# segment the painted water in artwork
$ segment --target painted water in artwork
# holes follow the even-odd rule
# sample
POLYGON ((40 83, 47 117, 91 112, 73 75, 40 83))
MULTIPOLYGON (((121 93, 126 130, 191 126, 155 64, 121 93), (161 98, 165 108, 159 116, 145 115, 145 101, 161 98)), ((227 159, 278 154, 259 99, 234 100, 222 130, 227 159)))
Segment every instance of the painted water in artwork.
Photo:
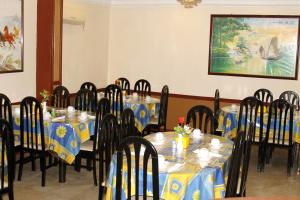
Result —
POLYGON ((23 43, 22 36, 22 32, 21 34, 22 28, 22 1, 18 0, 1 0, 1 4, 0 21, 0 72, 21 71, 23 70, 22 61, 22 47, 23 43))
POLYGON ((251 17, 214 17, 212 24, 210 68, 210 73, 222 74, 263 76, 289 78, 294 78, 296 73, 298 32, 299 22, 299 18, 281 18, 251 17))

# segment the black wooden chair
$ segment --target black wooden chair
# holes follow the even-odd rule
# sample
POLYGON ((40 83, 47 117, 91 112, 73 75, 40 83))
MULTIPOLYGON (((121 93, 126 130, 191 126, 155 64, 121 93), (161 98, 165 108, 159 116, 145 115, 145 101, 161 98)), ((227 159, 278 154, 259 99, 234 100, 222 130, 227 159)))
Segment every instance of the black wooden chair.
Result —
POLYGON ((214 120, 214 116, 212 111, 209 107, 202 105, 196 105, 189 110, 187 114, 187 124, 188 124, 193 128, 198 128, 204 133, 216 134, 215 133, 215 129, 214 125, 215 121, 214 120))
MULTIPOLYGON (((12 109, 11 102, 9 98, 4 94, 0 93, 0 119, 4 119, 9 122, 9 123, 12 128, 12 134, 14 138, 13 128, 13 124, 12 109)), ((18 141, 14 141, 13 139, 14 143, 14 146, 17 151, 19 151, 20 146, 20 142, 18 141)), ((13 159, 15 163, 16 161, 15 154, 13 154, 13 159)), ((14 178, 15 176, 15 168, 13 169, 14 173, 14 178)), ((14 167, 16 166, 14 165, 13 165, 14 167)))
POLYGON ((96 105, 97 103, 97 88, 93 83, 89 82, 85 82, 81 85, 80 89, 85 89, 89 90, 93 93, 94 97, 94 101, 96 105))
POLYGON ((26 161, 24 158, 24 155, 26 152, 30 154, 30 157, 32 165, 32 170, 35 171, 35 159, 40 158, 40 169, 42 173, 42 186, 45 186, 46 174, 46 157, 48 154, 46 147, 45 140, 44 131, 43 114, 40 102, 36 98, 32 97, 26 97, 21 101, 20 122, 20 133, 21 137, 20 144, 21 145, 20 150, 20 156, 19 167, 18 180, 20 181, 22 177, 23 165, 26 161))
MULTIPOLYGON (((94 134, 92 138, 92 140, 89 140, 81 144, 79 153, 77 154, 75 162, 76 169, 79 171, 82 166, 81 163, 81 158, 85 158, 91 160, 92 160, 92 167, 93 173, 94 185, 97 186, 97 177, 96 170, 97 172, 96 161, 96 156, 99 152, 99 133, 100 129, 99 127, 105 115, 109 113, 109 106, 110 108, 109 102, 107 98, 102 98, 99 102, 97 106, 95 124, 94 134)), ((90 167, 88 165, 84 167, 90 167)))
MULTIPOLYGON (((263 108, 263 102, 259 100, 255 97, 251 96, 252 97, 247 97, 241 101, 239 115, 237 132, 244 131, 244 132, 248 132, 249 126, 251 122, 255 124, 259 124, 259 135, 253 134, 253 136, 252 140, 259 144, 258 156, 258 160, 257 169, 261 172, 264 168, 264 153, 265 133, 263 133, 263 125, 264 125, 263 121, 264 117, 263 108)), ((254 126, 254 130, 256 134, 256 126, 254 126)))
POLYGON ((128 108, 124 110, 121 117, 121 134, 120 132, 122 139, 123 139, 129 136, 135 136, 137 135, 136 130, 135 123, 135 119, 134 112, 129 108, 128 108))
POLYGON ((220 99, 219 95, 220 97, 219 91, 220 90, 216 89, 214 99, 214 126, 216 130, 215 133, 216 135, 221 136, 222 134, 222 130, 218 130, 219 124, 218 122, 221 109, 220 111, 220 99))
POLYGON ((87 89, 80 89, 76 94, 75 100, 75 104, 74 106, 76 110, 86 111, 90 111, 95 112, 96 108, 96 106, 95 97, 93 92, 87 89))
POLYGON ((120 84, 121 85, 119 85, 122 91, 123 91, 125 90, 127 95, 130 95, 130 84, 129 80, 123 77, 121 77, 116 80, 119 80, 120 84))
POLYGON ((293 166, 294 156, 295 144, 293 140, 293 123, 294 106, 287 101, 283 99, 277 99, 272 102, 270 106, 267 126, 266 137, 266 143, 265 141, 266 149, 265 154, 266 162, 268 163, 272 156, 275 147, 285 148, 289 149, 288 150, 287 172, 289 176, 291 173, 291 169, 293 166))
POLYGON ((146 126, 142 132, 142 135, 145 136, 151 133, 156 132, 162 131, 166 131, 167 113, 168 109, 168 105, 169 89, 167 85, 164 85, 161 92, 160 102, 160 106, 158 120, 157 122, 153 121, 151 121, 151 123, 146 126))
POLYGON ((151 93, 151 87, 150 83, 146 80, 145 79, 141 79, 137 81, 136 82, 134 86, 134 92, 137 92, 139 96, 145 96, 149 95, 150 97, 151 93))
POLYGON ((131 199, 132 194, 131 187, 132 182, 131 181, 132 174, 134 174, 135 180, 135 194, 134 199, 142 199, 139 196, 141 188, 143 188, 142 192, 144 196, 142 196, 144 200, 148 199, 147 196, 147 189, 149 190, 147 182, 148 177, 147 174, 149 168, 148 163, 151 156, 151 162, 152 174, 151 176, 152 180, 152 184, 150 187, 152 190, 153 197, 150 199, 159 200, 159 175, 158 160, 158 156, 157 152, 155 148, 150 142, 145 139, 141 137, 136 137, 132 136, 125 139, 120 145, 117 150, 117 169, 116 192, 116 199, 121 199, 121 194, 123 182, 122 179, 124 178, 123 165, 123 160, 124 154, 127 161, 127 169, 131 169, 127 171, 127 180, 123 180, 127 185, 127 199, 131 199), (144 156, 140 156, 141 150, 141 146, 145 148, 143 155, 144 156), (143 187, 140 187, 139 184, 142 179, 143 187), (131 152, 134 152, 135 154, 134 158, 131 156, 131 152), (142 170, 143 174, 140 178, 140 170, 142 170), (142 168, 138 163, 143 163, 142 168), (134 159, 134 163, 130 160, 134 159), (130 148, 133 147, 133 149, 130 148))
POLYGON ((13 186, 15 164, 14 155, 15 154, 14 149, 14 138, 12 129, 11 125, 8 121, 4 119, 0 119, 0 127, 1 149, 1 153, 0 157, 1 161, 0 170, 1 174, 0 193, 0 199, 2 200, 2 197, 4 193, 8 193, 9 200, 13 200, 14 199, 13 186))
POLYGON ((117 147, 120 143, 121 138, 119 134, 119 126, 117 120, 117 118, 112 114, 106 114, 101 122, 100 126, 99 127, 99 138, 98 136, 99 142, 99 175, 99 199, 103 199, 103 194, 106 188, 105 181, 108 176, 110 163, 113 155, 117 148, 117 147))
POLYGON ((110 113, 114 114, 117 118, 118 122, 120 119, 121 115, 123 111, 123 98, 121 88, 117 85, 113 84, 109 84, 105 89, 105 96, 108 100, 109 98, 110 106, 110 113))
POLYGON ((251 153, 252 140, 254 132, 255 127, 253 123, 250 123, 249 127, 248 132, 243 131, 239 131, 236 138, 234 143, 234 147, 232 153, 232 158, 231 158, 229 171, 225 197, 239 197, 246 196, 246 185, 248 173, 250 159, 251 153))
POLYGON ((254 96, 255 97, 261 101, 263 102, 264 106, 268 107, 273 100, 273 95, 271 91, 267 89, 261 88, 262 89, 257 89, 259 90, 255 91, 254 96))
POLYGON ((296 92, 292 91, 284 91, 284 92, 280 94, 279 99, 284 99, 294 106, 294 110, 300 111, 299 110, 299 100, 300 102, 299 96, 296 92))
POLYGON ((67 108, 70 104, 70 97, 69 92, 67 88, 63 86, 58 86, 53 90, 51 100, 51 105, 56 108, 67 108))

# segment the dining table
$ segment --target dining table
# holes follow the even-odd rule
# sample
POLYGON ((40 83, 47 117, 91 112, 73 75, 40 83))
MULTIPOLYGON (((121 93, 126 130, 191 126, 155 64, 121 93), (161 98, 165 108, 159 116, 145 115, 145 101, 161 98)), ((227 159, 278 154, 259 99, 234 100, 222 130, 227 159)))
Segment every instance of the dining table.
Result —
MULTIPOLYGON (((94 134, 95 124, 95 113, 76 110, 69 112, 65 109, 61 108, 54 108, 48 107, 48 111, 52 110, 46 114, 44 112, 44 137, 46 149, 59 158, 59 182, 65 182, 65 172, 66 168, 65 164, 72 164, 75 159, 76 155, 79 153, 81 144, 89 139, 94 134)), ((13 127, 15 143, 20 143, 20 116, 16 114, 13 114, 13 127)), ((38 140, 40 143, 40 131, 38 128, 38 140)))
POLYGON ((158 121, 158 114, 160 105, 160 101, 158 98, 147 96, 146 97, 138 96, 128 95, 123 97, 123 101, 124 109, 129 108, 133 110, 135 117, 135 124, 138 130, 138 131, 142 132, 142 131, 147 125, 153 121, 158 121))
MULTIPOLYGON (((234 138, 236 136, 238 125, 240 106, 233 104, 232 105, 226 106, 221 108, 221 111, 219 117, 219 121, 218 119, 219 125, 218 130, 222 130, 222 136, 230 138, 234 138)), ((300 144, 300 111, 294 111, 293 122, 293 141, 299 144, 300 144)), ((267 129, 268 117, 268 113, 266 110, 263 115, 263 134, 265 134, 267 129)), ((260 117, 259 114, 257 118, 256 129, 256 140, 259 136, 259 131, 260 117)), ((286 130, 288 130, 290 126, 286 126, 286 130)), ((271 123, 274 123, 274 119, 272 119, 271 123)), ((272 124, 271 128, 275 127, 272 124)), ((288 134, 286 134, 286 137, 288 137, 288 134)))
MULTIPOLYGON (((157 132, 144 137, 153 144, 157 151, 159 159, 159 193, 160 199, 194 199, 207 200, 221 198, 225 198, 226 183, 231 155, 232 154, 233 142, 228 138, 207 134, 193 135, 193 132, 190 136, 190 143, 186 149, 177 148, 181 145, 176 145, 176 134, 173 132, 157 132), (212 145, 211 141, 218 140, 219 144, 218 146, 212 145), (202 153, 206 151, 206 155, 202 153)), ((116 173, 117 161, 116 154, 114 154, 111 163, 107 183, 106 199, 115 199, 116 183, 116 173)), ((124 158, 122 174, 123 178, 122 189, 122 199, 127 199, 127 181, 124 180, 127 176, 126 160, 124 158)), ((148 186, 152 185, 151 170, 147 174, 148 186)), ((151 197, 152 191, 152 186, 147 189, 147 195, 151 197)), ((142 180, 139 180, 139 187, 142 188, 142 180)), ((131 194, 134 195, 135 191, 132 187, 131 194)), ((135 184, 132 178, 132 186, 133 188, 135 184)), ((138 195, 142 195, 142 190, 140 190, 138 195)), ((141 174, 140 179, 143 177, 141 174)))

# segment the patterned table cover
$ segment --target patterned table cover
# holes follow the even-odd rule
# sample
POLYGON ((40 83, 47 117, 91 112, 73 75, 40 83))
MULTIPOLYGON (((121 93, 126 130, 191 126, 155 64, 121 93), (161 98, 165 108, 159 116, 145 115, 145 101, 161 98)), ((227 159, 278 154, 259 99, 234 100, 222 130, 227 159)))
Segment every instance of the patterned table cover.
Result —
MULTIPOLYGON (((81 143, 87 141, 94 133, 94 127, 95 121, 93 113, 88 113, 88 118, 84 121, 79 120, 80 111, 75 111, 74 116, 70 119, 65 111, 62 115, 67 116, 63 119, 55 121, 49 120, 44 120, 44 133, 46 149, 54 152, 62 159, 69 164, 70 164, 74 161, 75 157, 79 152, 81 143)), ((20 141, 20 118, 13 116, 13 126, 15 138, 15 141, 20 141)), ((40 133, 39 126, 38 127, 38 133, 40 133)), ((40 143, 40 137, 39 139, 40 143)))
MULTIPOLYGON (((219 118, 219 125, 218 129, 223 131, 223 137, 234 138, 236 135, 238 125, 239 111, 239 106, 235 105, 235 106, 230 105, 232 106, 228 106, 221 108, 221 110, 219 118)), ((296 143, 300 143, 300 115, 299 111, 295 112, 294 113, 293 134, 294 138, 293 139, 296 143)), ((264 120, 263 131, 265 135, 267 127, 268 113, 264 114, 264 120)), ((256 128, 256 134, 258 137, 259 133, 259 128, 256 128)), ((258 115, 257 123, 258 125, 260 119, 258 115)), ((288 131, 289 126, 285 127, 288 131)), ((271 134, 273 133, 271 129, 271 134)), ((288 137, 288 135, 285 136, 288 137)))
POLYGON ((160 100, 156 98, 150 97, 152 98, 148 101, 145 100, 145 98, 139 98, 136 100, 133 99, 132 96, 128 96, 128 98, 124 99, 124 109, 129 108, 133 110, 135 116, 136 126, 139 131, 142 132, 143 129, 150 123, 151 119, 152 118, 157 119, 158 117, 158 113, 160 105, 160 100))
MULTIPOLYGON (((180 153, 176 152, 176 148, 174 148, 175 136, 174 132, 165 132, 163 139, 156 136, 158 134, 151 134, 146 137, 155 147, 159 155, 162 155, 166 158, 164 163, 159 162, 159 191, 161 199, 192 199, 209 200, 219 198, 224 198, 225 194, 225 180, 227 180, 229 159, 231 155, 233 143, 232 141, 223 137, 214 136, 206 134, 199 139, 195 139, 191 138, 189 147, 180 153), (201 148, 207 148, 210 152, 210 159, 208 163, 202 162, 194 151, 201 148), (210 144, 211 138, 217 138, 221 141, 221 146, 219 150, 212 149, 210 144)), ((106 199, 115 199, 116 173, 116 155, 114 155, 110 167, 109 177, 108 178, 106 199)), ((126 199, 127 186, 125 181, 123 182, 122 195, 122 199, 126 199)), ((148 175, 148 186, 152 185, 151 172, 148 175)), ((147 194, 151 197, 152 191, 150 186, 147 194)), ((123 171, 127 171, 125 161, 123 171)), ((142 180, 140 180, 140 188, 142 188, 142 180)), ((132 185, 136 184, 132 178, 132 185)), ((140 195, 142 195, 142 190, 140 190, 140 195)), ((127 173, 124 174, 125 178, 127 173)))

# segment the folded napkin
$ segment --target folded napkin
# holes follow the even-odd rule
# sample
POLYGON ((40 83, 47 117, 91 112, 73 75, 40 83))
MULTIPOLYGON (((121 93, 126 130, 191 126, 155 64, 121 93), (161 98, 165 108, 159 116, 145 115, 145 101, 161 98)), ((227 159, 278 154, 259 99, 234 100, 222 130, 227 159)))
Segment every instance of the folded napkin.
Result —
POLYGON ((59 117, 54 118, 53 117, 52 122, 61 122, 65 121, 65 116, 61 116, 59 117))
POLYGON ((168 172, 172 172, 176 171, 182 167, 185 163, 177 163, 173 166, 168 168, 168 172))
POLYGON ((95 119, 96 117, 97 116, 89 115, 88 114, 88 118, 91 119, 95 119))

